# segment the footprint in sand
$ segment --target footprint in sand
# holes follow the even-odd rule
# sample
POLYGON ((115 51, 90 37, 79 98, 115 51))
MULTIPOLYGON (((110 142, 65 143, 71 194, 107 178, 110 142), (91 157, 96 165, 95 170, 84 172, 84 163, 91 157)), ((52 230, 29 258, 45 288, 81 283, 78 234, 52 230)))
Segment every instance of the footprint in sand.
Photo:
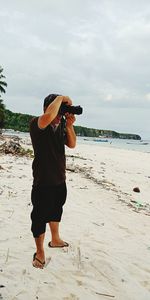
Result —
POLYGON ((118 226, 119 228, 125 231, 130 234, 132 234, 132 232, 127 228, 123 226, 119 225, 118 226))
POLYGON ((71 293, 69 296, 63 297, 63 300, 79 300, 79 298, 75 295, 71 293))
POLYGON ((47 257, 49 258, 46 258, 45 266, 46 268, 49 264, 51 260, 51 257, 47 257))

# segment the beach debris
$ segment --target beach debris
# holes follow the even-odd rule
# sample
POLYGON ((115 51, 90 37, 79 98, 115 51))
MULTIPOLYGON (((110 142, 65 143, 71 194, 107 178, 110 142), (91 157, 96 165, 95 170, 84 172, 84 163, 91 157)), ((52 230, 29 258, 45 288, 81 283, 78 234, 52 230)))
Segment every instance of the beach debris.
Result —
POLYGON ((8 218, 10 219, 14 213, 14 210, 12 210, 10 216, 8 218))
POLYGON ((92 222, 94 225, 99 226, 104 226, 104 223, 99 224, 94 222, 92 222))
POLYGON ((134 187, 133 190, 135 192, 140 193, 140 191, 139 187, 134 187))
POLYGON ((12 300, 14 300, 19 299, 17 297, 23 293, 24 293, 24 290, 21 291, 12 298, 12 300))
POLYGON ((88 189, 88 187, 86 186, 82 187, 78 188, 80 189, 88 189))
POLYGON ((131 200, 132 203, 135 203, 137 207, 142 207, 143 205, 141 201, 131 200))
POLYGON ((21 147, 18 140, 16 140, 12 139, 14 140, 5 141, 0 147, 0 151, 6 153, 4 154, 8 154, 12 153, 10 154, 15 154, 19 152, 20 151, 20 147, 21 147))
POLYGON ((79 246, 77 248, 77 262, 78 268, 80 271, 81 268, 81 264, 82 266, 81 261, 81 250, 79 246))
MULTIPOLYGON (((88 166, 85 166, 84 161, 83 163, 81 159, 79 165, 78 159, 82 157, 74 156, 74 161, 71 160, 72 156, 68 154, 67 159, 67 170, 73 173, 78 173, 84 176, 84 178, 88 179, 95 183, 99 185, 99 187, 109 191, 111 191, 115 193, 117 197, 120 202, 125 204, 129 207, 135 212, 138 213, 144 213, 145 215, 150 216, 150 204, 148 203, 143 203, 143 201, 137 201, 137 200, 133 198, 133 194, 122 191, 121 187, 119 185, 117 186, 112 182, 107 180, 107 178, 102 178, 103 176, 100 177, 96 175, 100 173, 94 173, 94 169, 88 166)), ((135 186, 132 190, 136 193, 140 193, 141 192, 139 187, 135 186)), ((73 182, 73 179, 69 180, 73 182)), ((88 157, 87 160, 89 161, 88 157)), ((104 163, 103 161, 102 164, 104 163)))
POLYGON ((135 201, 135 203, 134 201, 135 205, 130 203, 130 204, 134 210, 134 211, 138 212, 141 211, 139 212, 143 211, 145 215, 150 216, 150 204, 148 203, 143 203, 143 204, 139 201, 135 201))
POLYGON ((75 168, 73 167, 66 167, 66 170, 72 172, 76 172, 75 168))
POLYGON ((136 201, 136 206, 139 208, 143 206, 144 205, 140 202, 142 201, 136 201))
MULTIPOLYGON (((67 158, 73 158, 74 159, 75 158, 83 160, 87 160, 87 158, 76 155, 66 155, 67 158)), ((90 160, 91 160, 91 159, 90 158, 90 160)))
POLYGON ((132 203, 136 203, 136 200, 131 200, 132 203))
POLYGON ((9 255, 9 247, 7 251, 6 259, 5 263, 9 262, 8 261, 9 255))
POLYGON ((106 163, 104 162, 99 163, 102 165, 106 165, 106 163))
POLYGON ((4 285, 0 285, 0 288, 4 288, 5 286, 4 285))
POLYGON ((14 155, 25 156, 23 155, 30 157, 31 157, 33 152, 29 149, 25 149, 21 146, 19 141, 20 139, 15 137, 15 138, 13 137, 7 140, 3 143, 0 146, 0 153, 6 154, 10 154, 14 155))
POLYGON ((102 293, 96 292, 97 295, 101 295, 107 297, 115 298, 115 296, 113 295, 102 293))

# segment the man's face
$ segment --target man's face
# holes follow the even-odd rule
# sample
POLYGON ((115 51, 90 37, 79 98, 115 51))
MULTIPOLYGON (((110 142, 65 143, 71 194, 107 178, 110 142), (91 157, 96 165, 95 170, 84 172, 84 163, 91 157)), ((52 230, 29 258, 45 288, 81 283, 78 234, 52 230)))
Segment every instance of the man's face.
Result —
POLYGON ((57 115, 53 121, 50 123, 53 125, 59 125, 61 121, 62 116, 61 115, 57 115))

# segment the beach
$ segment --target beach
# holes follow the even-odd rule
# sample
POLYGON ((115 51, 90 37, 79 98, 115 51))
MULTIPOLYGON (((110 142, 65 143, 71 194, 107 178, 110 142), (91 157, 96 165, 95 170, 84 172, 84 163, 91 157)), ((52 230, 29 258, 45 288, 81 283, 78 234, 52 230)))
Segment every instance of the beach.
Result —
MULTIPOLYGON (((31 203, 32 173, 32 156, 0 153, 0 230, 1 234, 0 243, 0 299, 15 300, 37 299, 42 300, 57 299, 70 300, 85 299, 92 300, 96 299, 139 300, 150 300, 150 239, 149 234, 150 212, 150 199, 149 195, 150 179, 150 153, 111 148, 85 144, 79 144, 73 149, 66 148, 67 172, 66 171, 68 191, 67 200, 65 205, 60 229, 62 238, 69 243, 69 247, 60 249, 50 249, 47 245, 50 240, 50 235, 48 225, 45 241, 46 267, 42 270, 33 268, 32 259, 35 249, 34 241, 30 229, 31 225, 30 216, 32 208, 31 203), (140 188, 140 194, 133 191, 134 187, 140 188)), ((29 139, 18 140, 25 149, 32 148, 29 139)))

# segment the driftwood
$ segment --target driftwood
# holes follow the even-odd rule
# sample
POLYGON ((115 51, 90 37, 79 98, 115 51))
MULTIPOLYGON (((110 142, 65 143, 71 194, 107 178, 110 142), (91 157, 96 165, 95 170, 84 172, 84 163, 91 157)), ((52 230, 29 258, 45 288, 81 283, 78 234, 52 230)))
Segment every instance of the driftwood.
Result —
POLYGON ((115 296, 113 295, 102 293, 96 292, 97 295, 101 295, 107 297, 115 298, 115 296))

